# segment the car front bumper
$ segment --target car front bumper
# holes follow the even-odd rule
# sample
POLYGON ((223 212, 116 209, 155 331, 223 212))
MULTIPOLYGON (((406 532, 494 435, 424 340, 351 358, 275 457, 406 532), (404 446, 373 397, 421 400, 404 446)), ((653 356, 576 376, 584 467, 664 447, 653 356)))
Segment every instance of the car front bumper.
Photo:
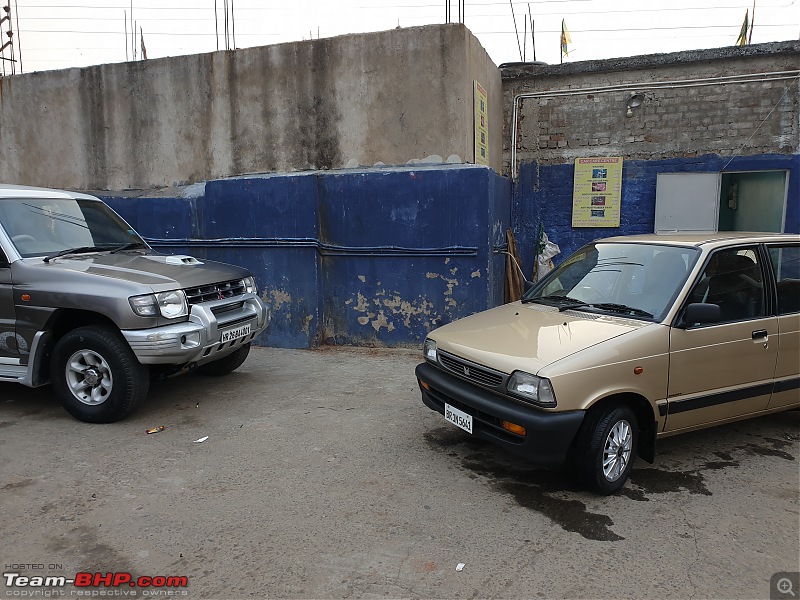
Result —
POLYGON ((473 420, 473 435, 499 445, 532 463, 542 465, 559 465, 565 462, 569 450, 585 415, 585 411, 550 412, 524 405, 490 392, 447 374, 426 363, 417 366, 415 371, 425 405, 443 415, 445 402, 472 416, 473 420), (526 430, 525 436, 512 433, 501 427, 504 420, 523 426, 526 430))
POLYGON ((252 340, 269 326, 270 310, 257 295, 251 293, 236 297, 235 307, 231 310, 231 299, 208 302, 192 305, 188 321, 171 325, 141 330, 122 330, 123 335, 141 364, 180 364, 193 363, 200 365, 223 357, 252 340), (251 329, 248 334, 229 341, 222 341, 222 333, 248 325, 251 329))

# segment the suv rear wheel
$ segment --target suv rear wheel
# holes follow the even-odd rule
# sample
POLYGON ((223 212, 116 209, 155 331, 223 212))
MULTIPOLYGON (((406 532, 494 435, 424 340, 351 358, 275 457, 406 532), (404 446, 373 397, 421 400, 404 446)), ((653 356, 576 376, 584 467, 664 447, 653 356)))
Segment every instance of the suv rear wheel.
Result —
POLYGON ((78 420, 94 423, 110 423, 124 418, 146 397, 149 386, 148 368, 139 362, 123 338, 109 327, 94 325, 76 329, 64 335, 57 343, 53 352, 50 368, 51 383, 66 410, 78 420))
POLYGON ((638 435, 638 423, 634 412, 626 405, 616 404, 591 412, 587 416, 576 444, 575 461, 581 482, 591 490, 599 494, 606 495, 613 493, 622 488, 629 476, 637 453, 638 435))

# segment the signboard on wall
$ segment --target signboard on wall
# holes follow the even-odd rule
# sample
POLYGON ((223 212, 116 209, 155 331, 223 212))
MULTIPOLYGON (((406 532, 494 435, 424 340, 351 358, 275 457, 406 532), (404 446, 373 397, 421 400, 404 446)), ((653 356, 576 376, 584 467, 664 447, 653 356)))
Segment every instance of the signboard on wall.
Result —
POLYGON ((474 127, 475 147, 475 164, 489 165, 488 134, 488 108, 487 93, 477 80, 474 80, 474 115, 475 123, 474 127))
POLYGON ((572 227, 619 227, 623 162, 623 157, 593 157, 575 159, 573 196, 572 227))

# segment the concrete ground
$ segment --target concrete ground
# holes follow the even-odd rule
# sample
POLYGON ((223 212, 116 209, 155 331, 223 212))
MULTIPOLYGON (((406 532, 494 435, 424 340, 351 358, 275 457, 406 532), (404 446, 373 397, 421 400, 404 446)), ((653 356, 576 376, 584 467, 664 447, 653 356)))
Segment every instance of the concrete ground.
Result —
MULTIPOLYGON (((778 571, 799 571, 800 411, 785 413, 664 440, 655 465, 637 462, 632 479, 617 497, 598 497, 575 489, 568 475, 527 466, 444 422, 443 418, 422 405, 413 372, 420 353, 400 350, 334 349, 315 351, 255 348, 241 370, 219 380, 192 375, 153 384, 148 402, 127 420, 111 425, 86 425, 70 418, 45 390, 0 383, 0 557, 5 571, 30 576, 73 575, 77 572, 129 572, 136 576, 187 576, 188 588, 168 591, 193 598, 768 598, 770 577, 778 571), (165 425, 163 432, 147 436, 146 428, 165 425)), ((3 597, 29 597, 58 591, 8 586, 4 577, 3 597)), ((140 597, 167 591, 124 587, 93 591, 140 597)), ((69 587, 63 593, 70 597, 89 590, 69 587)))

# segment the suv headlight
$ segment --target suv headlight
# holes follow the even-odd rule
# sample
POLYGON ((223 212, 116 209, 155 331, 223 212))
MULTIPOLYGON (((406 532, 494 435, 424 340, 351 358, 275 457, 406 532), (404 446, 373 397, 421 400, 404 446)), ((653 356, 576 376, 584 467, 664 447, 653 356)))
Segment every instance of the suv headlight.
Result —
POLYGON ((185 293, 181 290, 174 291, 131 297, 129 301, 132 309, 137 315, 145 317, 155 317, 159 314, 165 318, 171 319, 185 316, 189 313, 185 293))
POLYGON ((509 393, 523 400, 545 407, 551 408, 556 406, 556 399, 549 379, 543 378, 521 371, 515 371, 510 377, 507 385, 507 389, 509 393))
POLYGON ((437 363, 437 345, 435 341, 431 339, 426 339, 424 342, 423 351, 425 359, 432 362, 437 363))
POLYGON ((250 276, 241 280, 241 284, 244 289, 244 293, 257 293, 257 290, 254 278, 250 276))

